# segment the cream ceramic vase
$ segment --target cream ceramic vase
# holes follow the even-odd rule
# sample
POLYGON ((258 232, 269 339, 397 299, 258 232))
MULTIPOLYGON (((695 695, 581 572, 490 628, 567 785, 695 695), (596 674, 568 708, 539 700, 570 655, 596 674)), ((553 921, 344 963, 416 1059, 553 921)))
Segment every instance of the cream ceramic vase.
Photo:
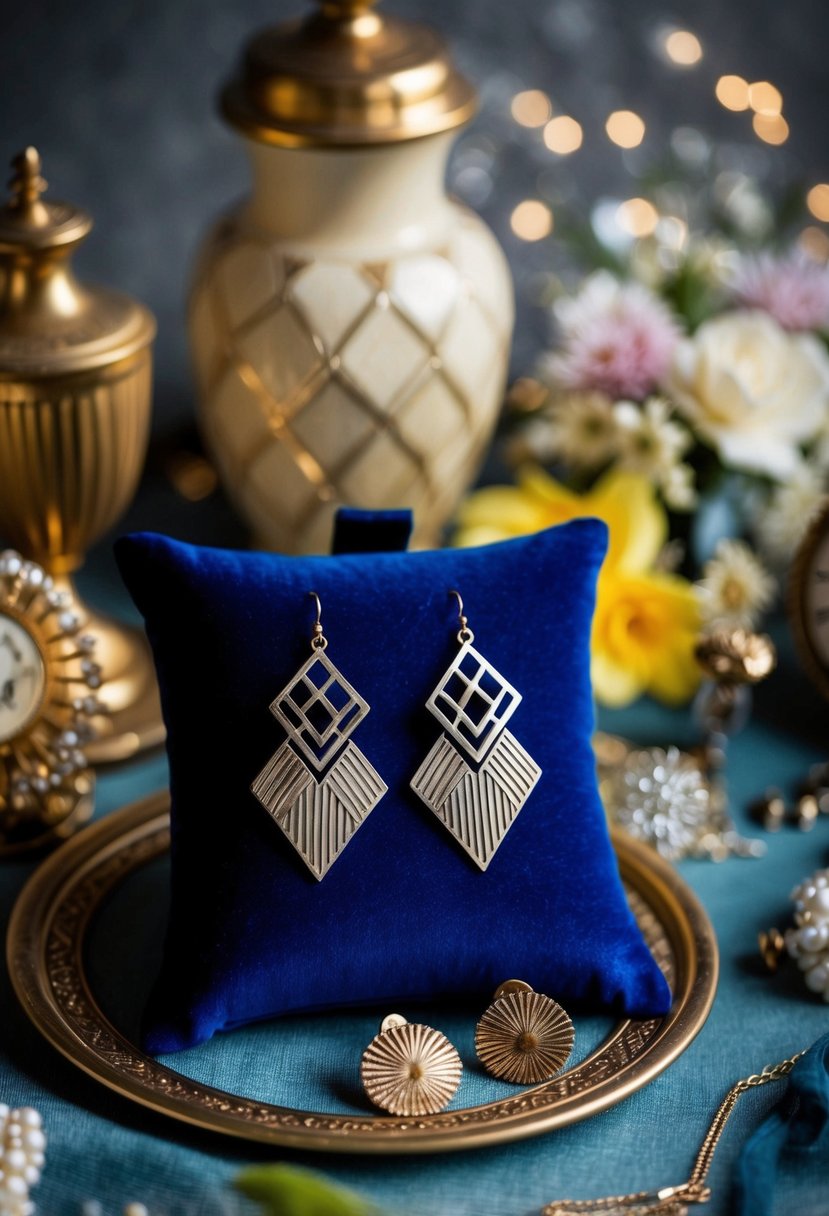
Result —
MULTIPOLYGON (((243 130, 253 169, 253 195, 220 221, 207 240, 197 267, 190 305, 190 336, 199 385, 203 433, 229 493, 261 545, 290 552, 322 552, 330 547, 333 512, 341 504, 370 508, 412 507, 418 545, 434 545, 481 464, 502 402, 513 319, 512 285, 506 261, 492 234, 479 218, 447 197, 443 184, 452 128, 399 135, 400 104, 394 131, 366 126, 371 139, 355 140, 356 118, 345 130, 350 143, 339 146, 328 127, 326 138, 283 144, 280 129, 243 122, 225 96, 225 109, 243 130)), ((342 30, 379 19, 361 4, 305 22, 316 36, 336 19, 342 30)), ((469 116, 468 92, 459 99, 444 82, 453 127, 469 116)), ((393 23, 397 59, 401 37, 411 36, 422 59, 421 27, 393 23)), ((389 44, 389 22, 379 24, 382 45, 389 44)), ((374 94, 382 62, 369 81, 374 94)))

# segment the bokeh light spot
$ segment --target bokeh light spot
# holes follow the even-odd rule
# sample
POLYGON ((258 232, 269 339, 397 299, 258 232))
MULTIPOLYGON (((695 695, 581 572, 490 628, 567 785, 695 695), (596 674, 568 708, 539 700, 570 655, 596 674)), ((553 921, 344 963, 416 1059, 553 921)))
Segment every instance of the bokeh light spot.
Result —
POLYGON ((685 245, 688 234, 688 225, 683 219, 677 216, 664 216, 659 219, 656 230, 657 236, 665 246, 673 250, 681 250, 685 245))
POLYGON ((749 85, 748 93, 749 105, 757 113, 766 116, 777 116, 782 113, 783 99, 780 90, 768 81, 759 81, 749 85))
POLYGON ((539 200, 528 199, 523 201, 516 206, 511 215, 510 222, 512 230, 516 236, 525 241, 538 241, 549 235, 553 229, 553 213, 547 205, 539 200))
POLYGON ((743 111, 749 108, 749 84, 745 79, 737 75, 724 75, 719 78, 715 90, 717 100, 726 108, 733 111, 743 111))
POLYGON ((511 113, 515 121, 521 125, 530 128, 542 127, 548 120, 552 112, 552 107, 549 97, 541 90, 533 89, 520 92, 513 97, 511 104, 511 113))
POLYGON ((544 142, 548 149, 560 155, 566 155, 576 151, 583 143, 583 131, 581 126, 574 118, 567 116, 557 116, 547 123, 544 130, 544 142))
POLYGON ((659 219, 659 215, 654 205, 649 200, 639 197, 626 200, 617 208, 616 219, 620 227, 634 237, 642 237, 651 235, 656 229, 659 219))
POLYGON ((627 149, 639 146, 644 138, 645 130, 645 124, 642 118, 634 112, 629 110, 619 110, 610 114, 605 125, 606 132, 611 141, 621 147, 627 149))
POLYGON ((819 183, 811 188, 807 194, 806 201, 808 209, 815 218, 823 222, 829 222, 829 183, 819 183))
POLYGON ((789 138, 789 126, 785 119, 780 114, 772 115, 761 113, 755 113, 752 122, 753 128, 758 138, 771 145, 781 145, 789 138))
POLYGON ((822 263, 829 261, 829 236, 822 230, 814 226, 809 226, 802 231, 798 240, 799 247, 810 257, 816 261, 822 263))
POLYGON ((697 64, 704 57, 701 43, 697 36, 686 30, 675 30, 668 34, 664 44, 666 54, 674 64, 685 67, 697 64))

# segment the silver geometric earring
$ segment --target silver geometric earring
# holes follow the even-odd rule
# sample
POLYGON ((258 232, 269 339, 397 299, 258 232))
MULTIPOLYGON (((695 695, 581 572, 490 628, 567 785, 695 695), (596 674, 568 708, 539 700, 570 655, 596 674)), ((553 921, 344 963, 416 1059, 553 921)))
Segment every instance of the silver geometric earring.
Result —
POLYGON ((322 630, 320 597, 311 590, 317 611, 311 639, 312 654, 272 702, 269 708, 289 736, 254 781, 250 789, 280 827, 316 878, 320 881, 387 790, 387 786, 357 746, 348 738, 371 708, 325 654, 328 642, 322 630), (309 760, 316 774, 304 761, 309 760))
POLYGON ((474 636, 468 625, 459 591, 450 591, 458 600, 460 626, 457 636, 461 649, 428 700, 427 707, 445 729, 411 781, 411 787, 432 810, 482 870, 486 870, 509 829, 542 774, 540 768, 505 726, 523 700, 521 695, 473 646, 474 636), (470 766, 456 743, 478 767, 470 766))

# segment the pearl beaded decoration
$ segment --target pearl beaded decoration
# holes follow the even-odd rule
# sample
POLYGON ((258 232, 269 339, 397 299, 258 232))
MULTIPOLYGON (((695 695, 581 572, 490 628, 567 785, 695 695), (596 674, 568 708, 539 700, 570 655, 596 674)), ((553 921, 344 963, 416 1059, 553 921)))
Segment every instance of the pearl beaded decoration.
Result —
POLYGON ((29 1198, 29 1189, 38 1182, 45 1159, 46 1136, 42 1128, 41 1116, 35 1109, 28 1107, 13 1110, 4 1104, 0 1104, 0 1216, 30 1216, 34 1211, 34 1205, 29 1198))
POLYGON ((824 869, 816 872, 793 890, 791 897, 795 905, 795 926, 785 933, 785 948, 804 974, 804 980, 808 988, 814 992, 822 995, 824 1000, 829 1002, 829 869, 824 869))

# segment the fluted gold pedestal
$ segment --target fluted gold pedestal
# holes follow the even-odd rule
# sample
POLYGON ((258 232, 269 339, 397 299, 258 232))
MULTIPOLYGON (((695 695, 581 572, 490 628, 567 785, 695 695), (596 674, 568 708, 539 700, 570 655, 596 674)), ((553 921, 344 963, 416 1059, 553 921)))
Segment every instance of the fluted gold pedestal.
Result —
POLYGON ((80 600, 71 580, 91 545, 110 530, 134 496, 144 463, 150 424, 154 319, 144 306, 119 292, 78 282, 71 265, 72 254, 91 229, 92 219, 83 209, 42 197, 46 188, 37 151, 29 147, 14 159, 10 201, 0 209, 0 535, 26 558, 34 559, 53 578, 56 588, 70 591, 88 632, 97 638, 96 661, 102 668, 108 715, 95 717, 96 739, 84 750, 91 763, 118 762, 163 741, 164 733, 152 658, 143 632, 89 610, 80 600))

